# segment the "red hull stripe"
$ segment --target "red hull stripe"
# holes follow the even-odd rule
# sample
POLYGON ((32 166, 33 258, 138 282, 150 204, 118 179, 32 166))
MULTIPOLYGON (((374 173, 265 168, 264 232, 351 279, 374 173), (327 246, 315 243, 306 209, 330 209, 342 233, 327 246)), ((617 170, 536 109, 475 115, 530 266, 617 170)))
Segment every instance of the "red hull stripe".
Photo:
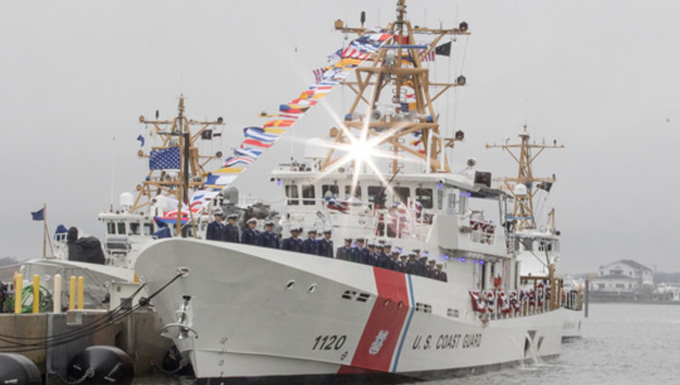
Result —
MULTIPOLYGON (((374 267, 374 272, 378 295, 352 360, 351 367, 386 372, 390 371, 390 366, 404 323, 409 311, 409 301, 406 276, 401 273, 374 267)), ((340 371, 347 373, 346 369, 341 368, 340 371)))

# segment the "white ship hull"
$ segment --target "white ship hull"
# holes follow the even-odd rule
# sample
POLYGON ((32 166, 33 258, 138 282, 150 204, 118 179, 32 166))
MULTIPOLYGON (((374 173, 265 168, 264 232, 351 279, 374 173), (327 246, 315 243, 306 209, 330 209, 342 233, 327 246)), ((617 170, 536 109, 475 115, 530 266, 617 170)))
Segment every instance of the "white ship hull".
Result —
POLYGON ((584 312, 583 310, 579 310, 563 309, 565 315, 564 319, 563 332, 563 340, 567 341, 580 338, 582 337, 582 326, 585 319, 584 312))
POLYGON ((150 292, 155 291, 175 275, 177 267, 188 267, 191 272, 168 287, 152 300, 164 324, 177 322, 176 311, 181 308, 184 296, 191 296, 185 324, 199 335, 182 337, 177 327, 168 329, 179 350, 191 359, 199 383, 216 384, 227 378, 278 382, 303 376, 328 378, 344 378, 336 374, 367 374, 426 379, 514 364, 531 357, 550 357, 560 354, 565 309, 540 314, 482 322, 472 309, 467 287, 350 262, 246 245, 190 240, 171 239, 154 243, 140 255, 136 267, 139 278, 148 283, 150 292))

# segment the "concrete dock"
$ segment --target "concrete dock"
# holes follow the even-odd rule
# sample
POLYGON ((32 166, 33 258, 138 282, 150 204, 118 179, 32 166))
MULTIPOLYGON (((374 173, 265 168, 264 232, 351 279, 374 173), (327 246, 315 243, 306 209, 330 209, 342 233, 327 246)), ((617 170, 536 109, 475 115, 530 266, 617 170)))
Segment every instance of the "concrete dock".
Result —
POLYGON ((0 351, 8 353, 21 353, 34 362, 45 377, 45 384, 62 384, 57 376, 65 377, 67 366, 74 356, 87 347, 95 345, 105 345, 118 347, 129 355, 135 365, 135 377, 145 376, 157 372, 156 366, 161 366, 164 355, 172 346, 172 340, 160 336, 160 327, 153 312, 146 309, 140 309, 119 320, 110 324, 102 318, 110 316, 105 312, 94 310, 74 310, 63 313, 21 314, 0 314, 0 334, 4 336, 21 337, 13 344, 0 339, 0 351), (47 341, 65 333, 74 333, 76 338, 62 338, 64 343, 47 345, 47 341), (94 321, 98 325, 108 325, 95 331, 82 335, 76 333, 80 330, 86 332, 94 321), (25 344, 33 344, 30 348, 25 344), (16 346, 20 343, 25 346, 16 346))

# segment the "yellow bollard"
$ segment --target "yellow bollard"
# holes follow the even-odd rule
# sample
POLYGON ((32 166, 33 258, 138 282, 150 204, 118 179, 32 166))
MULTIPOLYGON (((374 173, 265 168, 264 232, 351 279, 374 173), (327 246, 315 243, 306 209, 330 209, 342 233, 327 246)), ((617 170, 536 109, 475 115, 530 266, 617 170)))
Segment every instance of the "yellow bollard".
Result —
POLYGON ((62 278, 60 274, 55 274, 54 279, 53 302, 53 313, 60 313, 61 311, 62 288, 62 278))
POLYGON ((33 300, 32 313, 39 313, 39 307, 40 303, 39 296, 40 290, 39 292, 40 286, 40 277, 37 273, 33 277, 33 300))
POLYGON ((75 308, 76 288, 76 279, 75 275, 70 277, 69 298, 69 310, 74 310, 75 308))
POLYGON ((78 277, 77 298, 77 307, 80 311, 84 309, 84 279, 83 275, 78 277))
POLYGON ((23 277, 20 273, 16 275, 15 286, 15 314, 20 314, 22 311, 22 307, 21 305, 22 301, 23 281, 23 277))

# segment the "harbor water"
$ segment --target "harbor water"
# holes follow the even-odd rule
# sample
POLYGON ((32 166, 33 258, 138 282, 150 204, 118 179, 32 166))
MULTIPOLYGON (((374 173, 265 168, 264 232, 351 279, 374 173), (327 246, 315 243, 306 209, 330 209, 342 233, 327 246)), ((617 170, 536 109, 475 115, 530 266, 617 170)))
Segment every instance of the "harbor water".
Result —
MULTIPOLYGON (((672 384, 677 383, 680 376, 680 306, 645 304, 590 304, 590 317, 585 322, 582 339, 563 344, 562 356, 556 360, 548 362, 539 362, 521 367, 465 377, 425 383, 431 385, 471 385, 475 384, 496 385, 541 385, 572 384, 585 385, 672 384)), ((194 381, 187 378, 174 378, 158 376, 138 379, 135 383, 139 385, 161 384, 168 385, 192 385, 194 381)))

